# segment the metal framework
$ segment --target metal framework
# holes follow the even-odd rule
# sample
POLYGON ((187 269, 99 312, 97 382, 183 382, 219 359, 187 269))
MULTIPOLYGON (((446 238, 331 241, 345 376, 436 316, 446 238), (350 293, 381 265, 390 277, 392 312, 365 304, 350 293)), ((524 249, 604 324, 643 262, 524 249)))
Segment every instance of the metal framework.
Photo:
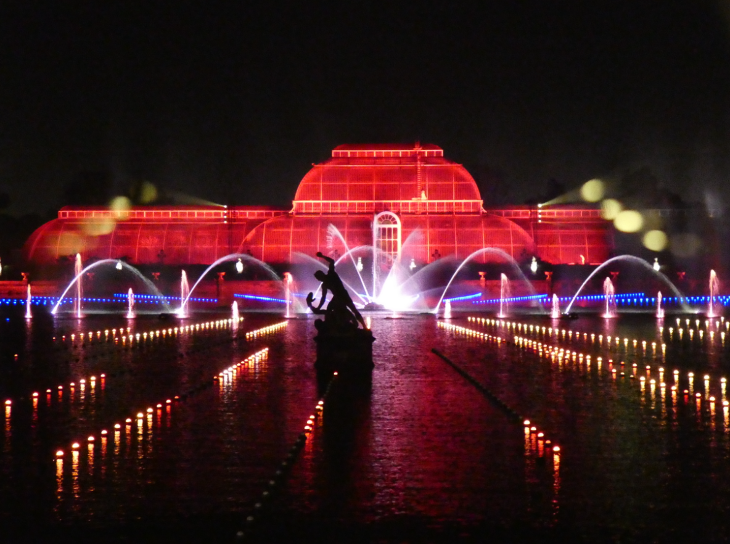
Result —
MULTIPOLYGON (((604 261, 609 256, 608 223, 601 219, 599 210, 564 206, 507 208, 484 210, 476 183, 463 166, 444 158, 442 149, 433 145, 342 145, 333 150, 331 159, 313 166, 300 183, 290 210, 261 207, 180 206, 140 207, 127 210, 67 206, 59 211, 58 218, 40 227, 25 244, 25 255, 30 262, 47 263, 81 252, 83 258, 126 258, 137 264, 208 264, 232 252, 244 252, 269 263, 290 263, 296 261, 298 253, 312 255, 319 251, 343 254, 347 250, 338 239, 329 249, 327 232, 331 225, 337 228, 349 247, 374 246, 390 257, 374 264, 378 267, 388 267, 394 255, 423 264, 451 255, 461 260, 483 247, 497 247, 519 260, 536 256, 553 263, 592 263, 604 261), (405 248, 400 241, 410 239, 405 248)), ((478 260, 483 262, 492 257, 484 253, 478 260)))

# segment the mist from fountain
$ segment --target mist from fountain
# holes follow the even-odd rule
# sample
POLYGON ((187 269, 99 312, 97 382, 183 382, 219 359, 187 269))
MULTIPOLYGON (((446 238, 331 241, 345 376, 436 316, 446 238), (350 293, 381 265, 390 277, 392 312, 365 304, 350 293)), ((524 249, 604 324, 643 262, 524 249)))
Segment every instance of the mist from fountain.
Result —
POLYGON ((571 300, 565 311, 566 314, 569 313, 575 301, 583 289, 591 279, 606 267, 614 263, 624 261, 631 263, 637 264, 658 278, 667 285, 680 303, 683 310, 689 313, 691 310, 687 304, 683 300, 683 295, 677 288, 662 272, 654 270, 652 266, 643 259, 630 255, 621 255, 609 259, 596 268, 584 281, 574 295, 571 300))
POLYGON ((610 277, 606 277, 603 285, 605 301, 605 312, 603 317, 608 318, 615 318, 617 313, 616 306, 615 293, 615 289, 611 280, 610 277))
MULTIPOLYGON (((170 311, 169 305, 165 302, 164 297, 157 287, 147 278, 145 278, 139 270, 129 264, 117 259, 105 259, 96 262, 79 271, 71 281, 61 295, 51 312, 52 315, 56 315, 59 306, 70 289, 79 281, 83 274, 91 270, 109 263, 114 263, 116 269, 121 270, 126 269, 130 271, 145 284, 153 294, 159 298, 167 311, 170 311)), ((79 257, 78 262, 81 262, 79 257)))
POLYGON ((128 291, 128 306, 127 319, 131 319, 135 318, 134 307, 135 304, 134 295, 132 288, 130 287, 128 291))
POLYGON ((82 301, 82 285, 81 281, 82 275, 82 261, 80 253, 76 253, 75 262, 74 273, 76 278, 77 296, 75 303, 75 312, 77 319, 82 317, 81 311, 82 301))
POLYGON ((240 316, 237 301, 234 300, 232 304, 232 317, 233 327, 237 327, 240 320, 240 316))
POLYGON ((360 259, 357 263, 355 260, 351 250, 337 227, 330 223, 327 228, 328 246, 332 247, 332 239, 336 237, 341 241, 345 249, 345 253, 343 256, 349 255, 352 261, 352 263, 357 273, 366 296, 370 299, 370 294, 364 281, 361 274, 362 269, 358 264, 358 263, 362 264, 360 259))
POLYGON ((656 315, 657 319, 663 319, 665 316, 664 308, 662 306, 662 295, 661 291, 658 291, 657 298, 657 308, 656 315))
POLYGON ((709 293, 708 316, 709 318, 715 317, 718 315, 716 311, 715 304, 715 298, 719 292, 720 284, 714 269, 710 271, 709 284, 709 293))
POLYGON ((32 297, 31 294, 31 287, 29 283, 27 287, 26 309, 25 318, 28 319, 32 319, 31 304, 32 297))
POLYGON ((552 301, 551 318, 556 319, 560 318, 561 314, 560 311, 560 306, 559 297, 554 293, 552 297, 552 301))
MULTIPOLYGON (((399 251, 395 257, 385 278, 381 283, 379 274, 374 274, 373 301, 394 310, 405 310, 412 309, 413 303, 418 299, 418 293, 407 295, 405 285, 415 277, 413 270, 416 266, 411 267, 409 262, 407 266, 403 266, 403 255, 414 254, 410 247, 422 242, 423 236, 420 229, 414 229, 402 244, 399 251), (376 283, 380 285, 380 289, 377 293, 376 283)), ((374 263, 378 261, 378 252, 385 253, 381 250, 371 247, 374 263)), ((420 285, 418 291, 420 292, 420 285)))
POLYGON ((498 316, 500 318, 504 318, 508 316, 507 311, 509 304, 509 300, 511 297, 511 288, 509 280, 506 274, 502 273, 500 279, 500 306, 498 316))
POLYGON ((446 300, 444 306, 444 319, 451 319, 452 315, 451 306, 451 302, 450 300, 446 300))

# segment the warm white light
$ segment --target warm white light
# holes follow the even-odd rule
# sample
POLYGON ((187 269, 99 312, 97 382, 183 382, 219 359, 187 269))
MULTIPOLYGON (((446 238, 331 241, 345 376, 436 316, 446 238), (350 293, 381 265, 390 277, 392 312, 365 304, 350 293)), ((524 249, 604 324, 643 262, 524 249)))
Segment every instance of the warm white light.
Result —
POLYGON ((601 200, 605 193, 605 187, 603 182, 598 179, 592 179, 583 184, 580 190, 581 197, 588 202, 597 202, 601 200))
POLYGON ((642 228, 644 221, 640 212, 633 210, 625 210, 618 213, 614 220, 614 225, 617 230, 629 233, 638 232, 642 228))
MULTIPOLYGON (((662 230, 650 230, 643 235, 642 242, 645 247, 653 251, 662 251, 668 246, 668 237, 662 230)), ((659 270, 658 265, 655 259, 655 270, 659 270)))
POLYGON ((604 219, 611 220, 615 219, 621 211, 622 211, 623 207, 620 202, 614 199, 604 199, 601 204, 601 214, 604 219))

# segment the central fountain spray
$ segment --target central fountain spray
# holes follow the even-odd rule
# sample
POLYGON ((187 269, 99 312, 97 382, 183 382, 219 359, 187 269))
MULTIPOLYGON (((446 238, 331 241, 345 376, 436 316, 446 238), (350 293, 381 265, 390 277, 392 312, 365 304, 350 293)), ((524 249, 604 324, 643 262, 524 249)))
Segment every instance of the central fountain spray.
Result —
POLYGON ((712 318, 717 316, 718 314, 715 308, 715 298, 719 292, 719 281, 716 274, 715 270, 710 270, 709 287, 709 292, 708 317, 712 318))
POLYGON ((128 306, 127 319, 131 319, 135 318, 134 307, 135 302, 134 298, 134 294, 132 288, 130 287, 128 291, 128 306))
POLYGON ((27 319, 31 319, 32 318, 31 307, 31 288, 30 284, 28 284, 27 289, 26 310, 25 318, 27 319))
POLYGON ((552 299, 552 301, 551 318, 555 319, 559 319, 561 316, 560 311, 560 307, 559 298, 557 294, 553 294, 552 299))
POLYGON ((616 309, 615 290, 612 282, 610 277, 606 277, 603 285, 604 289, 605 303, 605 311, 604 318, 612 318, 616 317, 616 309))
POLYGON ((81 256, 80 253, 76 253, 74 273, 77 279, 77 298, 75 302, 75 312, 77 319, 82 317, 81 309, 82 301, 82 292, 81 273, 83 269, 81 256))
POLYGON ((501 273, 500 290, 500 307, 498 317, 503 318, 507 317, 507 311, 509 304, 509 300, 511 297, 511 289, 509 280, 506 275, 507 274, 501 273))
POLYGON ((181 276, 181 305, 177 313, 181 317, 187 317, 187 304, 190 290, 186 273, 183 269, 181 276))

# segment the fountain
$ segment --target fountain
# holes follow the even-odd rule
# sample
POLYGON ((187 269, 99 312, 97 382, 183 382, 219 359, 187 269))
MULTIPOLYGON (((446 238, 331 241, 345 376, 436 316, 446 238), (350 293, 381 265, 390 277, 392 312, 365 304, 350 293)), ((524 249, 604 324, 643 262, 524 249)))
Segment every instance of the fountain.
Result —
POLYGON ((662 272, 654 270, 652 266, 643 259, 630 255, 621 255, 609 259, 596 268, 584 281, 573 296, 569 304, 566 309, 565 313, 569 314, 573 304, 579 295, 592 278, 598 274, 602 270, 608 266, 617 262, 624 262, 637 264, 661 280, 668 287, 681 303, 683 311, 690 313, 691 309, 686 303, 682 294, 677 288, 662 272))
POLYGON ((205 277, 209 271, 224 262, 236 259, 259 265, 262 268, 271 276, 273 280, 280 281, 282 280, 269 265, 247 254, 237 253, 232 253, 218 259, 206 268, 193 285, 192 288, 188 288, 187 278, 183 270, 184 286, 181 279, 181 295, 182 301, 181 306, 177 313, 184 316, 187 309, 187 304, 189 299, 199 284, 205 277))
POLYGON ((712 318, 717 316, 718 314, 715 307, 715 298, 719 292, 719 281, 717 277, 715 270, 710 270, 709 289, 710 293, 709 297, 708 312, 708 317, 712 318))
POLYGON ((450 300, 446 300, 444 306, 444 319, 451 319, 452 315, 451 310, 451 304, 450 300))
POLYGON ((291 286, 293 279, 291 273, 285 271, 284 275, 285 293, 285 298, 286 314, 285 316, 287 319, 291 317, 290 312, 290 305, 291 307, 290 296, 291 286))
POLYGON ((81 283, 83 267, 82 266, 82 261, 80 253, 76 253, 74 273, 76 279, 77 293, 77 297, 75 303, 75 312, 77 319, 82 317, 81 311, 82 299, 82 285, 81 283))
POLYGON ((346 253, 342 256, 349 255, 357 273, 366 295, 368 295, 367 288, 361 274, 362 270, 363 270, 362 257, 359 257, 356 263, 353 254, 339 230, 336 226, 330 223, 327 228, 327 238, 328 248, 333 245, 334 238, 338 238, 343 245, 346 253))
POLYGON ((233 301, 232 306, 232 318, 233 326, 237 328, 240 317, 237 301, 233 301))
POLYGON ((615 318, 617 313, 616 309, 615 289, 611 280, 610 277, 606 277, 603 286, 604 290, 605 302, 605 312, 603 317, 608 318, 615 318))
MULTIPOLYGON (((114 259, 104 259, 94 263, 79 271, 63 291, 57 302, 51 311, 51 315, 56 315, 59 307, 63 301, 66 295, 74 285, 79 283, 83 274, 93 269, 107 264, 114 263, 116 270, 126 269, 132 272, 139 279, 162 301, 165 307, 169 312, 169 305, 166 303, 162 294, 159 290, 149 279, 144 277, 141 272, 134 267, 120 260, 114 259)), ((80 257, 77 262, 78 267, 80 264, 80 257)), ((79 286, 79 295, 80 293, 80 284, 79 286)))
POLYGON ((186 273, 184 270, 181 273, 181 305, 177 313, 181 317, 186 317, 187 305, 188 300, 190 291, 186 273))
POLYGON ((665 316, 664 308, 662 306, 662 295, 661 291, 658 291, 657 298, 657 310, 656 315, 657 319, 663 319, 665 316))
POLYGON ((507 310, 509 303, 508 299, 511 298, 511 289, 509 280, 506 275, 502 272, 500 282, 500 305, 498 317, 503 318, 507 317, 507 310))
MULTIPOLYGON (((510 264, 520 280, 522 280, 527 287, 531 295, 537 295, 532 284, 526 277, 519 267, 515 260, 508 254, 504 251, 498 248, 489 247, 477 250, 465 258, 457 268, 444 289, 436 306, 431 312, 437 313, 441 303, 444 298, 446 293, 459 272, 467 263, 478 256, 486 253, 495 254, 501 257, 510 264)), ((420 273, 422 273, 428 268, 437 263, 431 263, 426 267, 422 268, 414 277, 420 273)), ((536 305, 535 298, 533 298, 533 304, 536 305)))
POLYGON ((559 319, 561 317, 560 308, 559 298, 557 294, 553 294, 552 299, 552 301, 551 318, 555 319, 559 319))
POLYGON ((127 318, 132 320, 135 316, 134 309, 135 300, 134 302, 134 294, 132 288, 130 287, 128 291, 128 307, 127 318))
POLYGON ((31 307, 31 288, 30 284, 28 284, 27 288, 26 309, 25 319, 30 319, 32 318, 31 307))

